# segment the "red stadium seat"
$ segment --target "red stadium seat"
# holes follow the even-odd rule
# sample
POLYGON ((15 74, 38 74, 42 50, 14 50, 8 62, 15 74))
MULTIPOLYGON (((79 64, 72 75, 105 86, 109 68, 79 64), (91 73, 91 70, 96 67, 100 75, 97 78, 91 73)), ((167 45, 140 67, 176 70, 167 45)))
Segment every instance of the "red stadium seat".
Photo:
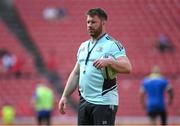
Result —
MULTIPOLYGON (((26 26, 30 35, 42 54, 44 59, 47 59, 49 50, 55 50, 56 54, 56 60, 58 65, 57 70, 62 78, 63 86, 64 86, 68 76, 74 66, 73 65, 76 61, 76 57, 77 49, 82 42, 89 38, 86 32, 86 27, 85 16, 84 14, 89 8, 97 6, 104 8, 109 13, 109 21, 107 25, 109 33, 114 37, 119 39, 125 47, 127 54, 132 62, 133 68, 132 76, 135 76, 126 80, 119 80, 120 106, 118 112, 118 116, 135 115, 143 115, 145 114, 142 109, 139 102, 138 92, 140 84, 140 80, 148 73, 153 65, 158 65, 162 68, 162 72, 167 76, 170 77, 176 93, 177 97, 180 93, 178 90, 178 86, 179 80, 175 77, 180 71, 180 61, 179 56, 180 52, 179 35, 179 26, 178 21, 179 13, 176 1, 160 0, 156 1, 150 0, 151 1, 139 0, 114 0, 110 2, 107 0, 101 1, 95 0, 91 1, 77 0, 76 1, 70 0, 50 0, 42 1, 32 0, 24 2, 24 0, 16 0, 15 3, 17 9, 22 20, 26 26), (160 32, 164 32, 169 36, 175 46, 175 50, 174 53, 168 54, 160 54, 155 47, 157 37, 160 32), (48 21, 44 19, 42 14, 44 9, 48 7, 54 7, 63 8, 66 12, 65 18, 53 21, 48 21)), ((19 92, 18 97, 25 99, 19 103, 23 110, 21 111, 18 107, 19 115, 27 114, 25 115, 33 115, 30 111, 30 106, 25 106, 25 105, 30 97, 34 87, 34 81, 30 80, 12 81, 4 80, 0 86, 0 96, 4 98, 4 102, 7 99, 17 100, 18 98, 13 95, 19 92), (14 91, 10 90, 12 87, 7 86, 9 82, 14 89, 14 91), (23 84, 27 82, 27 86, 23 84), (8 93, 12 95, 6 96, 8 93), (28 90, 21 90, 26 89, 28 90)), ((27 63, 24 69, 31 72, 36 72, 36 69, 34 68, 32 59, 18 43, 11 33, 8 32, 4 24, 0 23, 0 33, 4 33, 0 38, 1 43, 0 47, 6 47, 16 53, 23 54, 23 57, 27 57, 27 63), (8 40, 9 44, 6 43, 8 40)), ((179 115, 180 112, 175 111, 178 109, 179 99, 176 99, 174 105, 170 110, 170 114, 175 115, 179 115)), ((71 96, 78 101, 78 90, 71 96)), ((76 114, 70 109, 69 111, 70 115, 76 114)), ((0 105, 2 105, 1 100, 0 105)))

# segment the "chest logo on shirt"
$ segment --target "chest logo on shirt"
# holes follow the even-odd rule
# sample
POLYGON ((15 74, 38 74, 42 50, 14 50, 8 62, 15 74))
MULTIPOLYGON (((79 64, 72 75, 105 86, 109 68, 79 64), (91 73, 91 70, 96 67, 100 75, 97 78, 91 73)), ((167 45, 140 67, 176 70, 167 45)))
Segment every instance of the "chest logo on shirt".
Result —
POLYGON ((95 50, 98 52, 102 52, 103 51, 103 47, 100 47, 95 50))
POLYGON ((85 47, 81 48, 81 51, 84 52, 85 51, 85 47))

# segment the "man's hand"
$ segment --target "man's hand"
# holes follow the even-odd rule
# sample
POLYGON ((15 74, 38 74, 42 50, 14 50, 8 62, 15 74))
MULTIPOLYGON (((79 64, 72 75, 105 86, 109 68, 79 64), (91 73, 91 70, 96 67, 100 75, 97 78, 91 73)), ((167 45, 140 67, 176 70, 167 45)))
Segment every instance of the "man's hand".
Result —
POLYGON ((94 61, 93 66, 97 68, 98 69, 100 69, 109 65, 109 61, 110 62, 115 59, 111 58, 113 57, 109 57, 107 58, 100 58, 94 61))
POLYGON ((59 102, 59 110, 61 114, 65 114, 65 110, 67 105, 67 98, 66 97, 62 97, 59 102))

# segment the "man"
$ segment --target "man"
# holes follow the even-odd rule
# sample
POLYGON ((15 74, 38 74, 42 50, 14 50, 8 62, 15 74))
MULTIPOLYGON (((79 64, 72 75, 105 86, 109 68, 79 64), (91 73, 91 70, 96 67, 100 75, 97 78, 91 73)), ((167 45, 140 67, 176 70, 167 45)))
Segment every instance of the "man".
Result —
POLYGON ((169 98, 168 105, 170 105, 172 104, 173 96, 173 91, 171 87, 166 78, 165 78, 160 74, 160 70, 159 67, 155 66, 152 69, 152 73, 142 81, 144 82, 142 83, 140 92, 141 96, 141 103, 144 109, 145 108, 147 111, 147 113, 149 117, 151 124, 154 125, 156 124, 156 117, 159 116, 160 116, 162 125, 166 125, 167 123, 167 119, 166 108, 165 103, 164 92, 167 91, 169 98), (147 96, 146 103, 145 102, 145 95, 147 96))
POLYGON ((65 114, 64 108, 65 109, 67 104, 68 98, 76 88, 79 84, 80 99, 80 103, 78 111, 78 125, 114 125, 115 121, 115 116, 117 111, 118 103, 118 92, 117 87, 116 78, 111 80, 104 78, 102 73, 101 68, 107 67, 111 67, 113 69, 118 73, 130 73, 131 69, 131 65, 129 60, 126 56, 125 50, 123 46, 115 40, 110 37, 106 32, 105 28, 106 22, 108 17, 104 10, 100 8, 93 8, 86 13, 87 17, 87 30, 92 39, 83 42, 79 48, 77 55, 77 62, 74 68, 69 77, 65 88, 61 98, 59 102, 59 107, 60 113, 65 114), (109 56, 109 58, 102 58, 107 54, 113 56, 113 58, 109 56))
POLYGON ((12 125, 14 122, 16 114, 15 108, 13 107, 14 106, 9 103, 5 103, 5 104, 2 108, 1 112, 2 116, 2 121, 4 125, 12 125))
POLYGON ((33 96, 32 102, 36 112, 37 116, 37 121, 38 125, 47 124, 45 125, 50 125, 51 123, 51 118, 54 105, 54 94, 51 88, 46 84, 38 84, 37 89, 36 87, 35 94, 33 96))

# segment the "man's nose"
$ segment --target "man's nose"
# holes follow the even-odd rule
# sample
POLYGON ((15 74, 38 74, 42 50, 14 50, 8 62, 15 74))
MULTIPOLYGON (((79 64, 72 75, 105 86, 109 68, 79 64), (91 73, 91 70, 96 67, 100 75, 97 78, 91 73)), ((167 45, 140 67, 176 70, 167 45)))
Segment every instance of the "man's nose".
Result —
POLYGON ((87 25, 89 29, 90 28, 92 27, 92 23, 88 23, 87 25))

